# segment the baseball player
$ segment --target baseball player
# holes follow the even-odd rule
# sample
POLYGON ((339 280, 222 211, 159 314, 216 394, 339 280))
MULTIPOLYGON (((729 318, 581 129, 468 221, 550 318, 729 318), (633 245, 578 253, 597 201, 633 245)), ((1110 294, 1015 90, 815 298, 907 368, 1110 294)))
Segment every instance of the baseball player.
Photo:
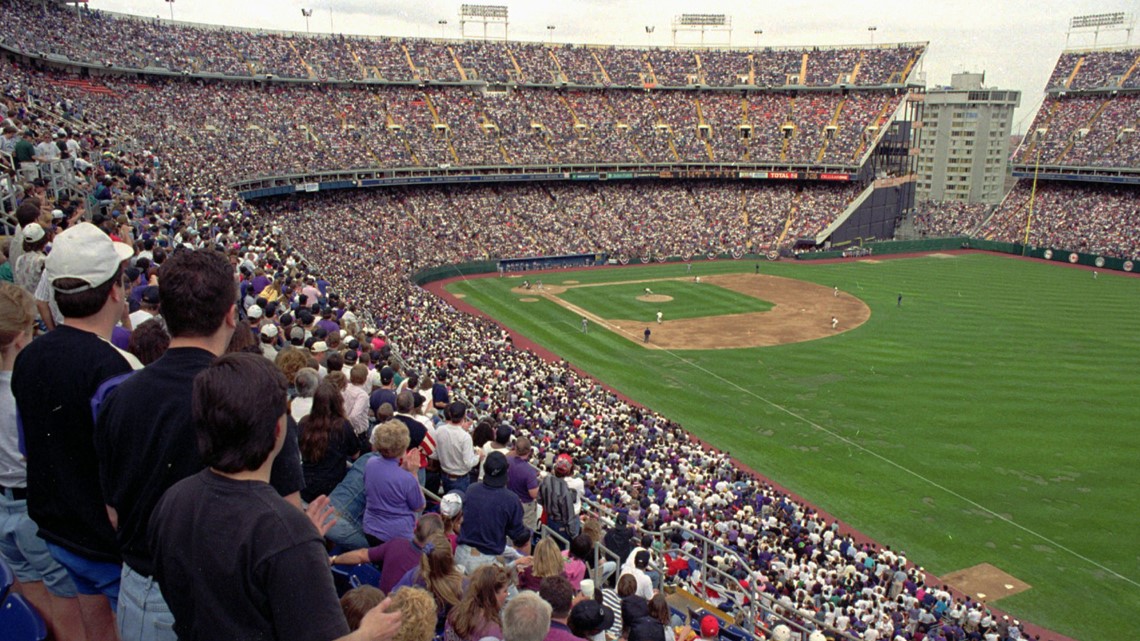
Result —
POLYGON ((838 322, 837 317, 833 316, 831 319, 831 326, 832 330, 837 329, 838 322))
POLYGON ((656 316, 657 323, 660 324, 662 323, 663 314, 661 311, 657 311, 656 316))

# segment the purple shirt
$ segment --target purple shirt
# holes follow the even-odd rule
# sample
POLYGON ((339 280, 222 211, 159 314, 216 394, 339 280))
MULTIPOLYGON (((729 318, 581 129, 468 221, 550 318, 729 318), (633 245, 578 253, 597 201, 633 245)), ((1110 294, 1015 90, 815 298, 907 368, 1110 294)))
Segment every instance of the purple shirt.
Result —
POLYGON ((111 343, 120 349, 126 351, 128 348, 131 335, 131 331, 117 325, 112 329, 111 343))
POLYGON ((525 460, 515 456, 508 457, 509 463, 507 482, 507 487, 518 496, 522 504, 531 503, 536 500, 531 496, 530 491, 538 487, 538 477, 537 470, 525 460))
POLYGON ((425 507, 425 499, 416 477, 399 466, 398 461, 377 456, 369 460, 365 467, 365 477, 364 481, 366 502, 363 520, 363 531, 382 541, 412 538, 415 522, 415 513, 425 507))
POLYGON ((261 275, 253 278, 251 283, 255 297, 257 296, 272 282, 266 275, 261 275))
POLYGON ((323 319, 317 322, 317 326, 326 330, 330 334, 340 329, 339 325, 335 321, 323 319))
POLYGON ((369 548, 368 553, 369 562, 381 567, 381 576, 378 588, 386 594, 390 594, 393 588, 403 577, 408 571, 418 567, 422 552, 412 541, 405 539, 393 539, 377 547, 369 548))

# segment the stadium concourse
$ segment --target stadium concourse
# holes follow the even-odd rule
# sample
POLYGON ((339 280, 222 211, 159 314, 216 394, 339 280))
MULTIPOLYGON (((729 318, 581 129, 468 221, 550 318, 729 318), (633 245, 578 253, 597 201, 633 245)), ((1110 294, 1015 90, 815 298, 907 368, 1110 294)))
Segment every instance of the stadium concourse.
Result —
MULTIPOLYGON (((727 610, 743 607, 728 594, 716 596, 677 554, 703 535, 732 553, 717 557, 719 570, 748 584, 750 598, 824 637, 867 639, 1017 639, 1039 632, 941 584, 900 552, 859 538, 834 520, 690 439, 683 427, 618 397, 582 374, 515 346, 500 326, 453 309, 408 280, 413 270, 487 257, 602 251, 635 255, 733 250, 821 232, 856 194, 848 186, 777 184, 764 188, 717 182, 674 182, 662 187, 533 185, 409 188, 278 199, 253 208, 226 186, 236 177, 365 165, 394 166, 451 162, 685 158, 716 156, 815 159, 829 155, 854 165, 867 126, 891 114, 900 99, 892 90, 796 97, 778 92, 738 98, 591 90, 559 94, 527 87, 496 106, 457 88, 290 86, 158 78, 104 79, 76 86, 66 72, 3 58, 5 150, 33 147, 34 154, 5 175, 5 184, 19 204, 6 272, 40 299, 46 325, 58 321, 39 284, 44 242, 87 219, 134 250, 127 273, 134 303, 149 314, 153 285, 164 286, 162 265, 185 252, 221 252, 241 281, 240 320, 230 348, 270 356, 290 380, 295 415, 331 388, 350 422, 361 419, 359 398, 388 397, 403 416, 423 427, 421 451, 448 440, 468 410, 451 402, 463 398, 479 416, 462 469, 451 472, 441 459, 444 490, 480 473, 475 445, 494 463, 500 443, 549 477, 578 487, 602 512, 575 506, 583 534, 573 538, 570 562, 539 584, 556 608, 563 602, 556 576, 565 573, 587 592, 583 565, 600 538, 621 553, 635 589, 596 584, 598 595, 631 617, 663 585, 683 586, 727 610), (744 112, 770 130, 747 140, 732 136, 701 141, 692 130, 696 116, 732 127, 744 112), (641 596, 640 533, 675 532, 645 547, 660 581, 641 596), (361 100, 376 104, 384 118, 350 117, 361 100), (776 141, 787 117, 803 119, 795 136, 776 141), (584 121, 604 132, 586 139, 573 135, 573 124, 584 121), (670 145, 654 138, 652 129, 663 122, 674 126, 670 145), (448 145, 431 135, 439 118, 453 131, 448 145), (409 408, 395 393, 401 388, 424 392, 409 408), (59 200, 46 190, 49 180, 72 197, 59 200), (493 122, 501 136, 486 138, 480 122, 493 122), (822 131, 849 118, 832 137, 822 131), (533 121, 551 133, 535 137, 533 121), (619 122, 635 131, 619 136, 619 122)), ((441 80, 474 68, 484 78, 503 72, 506 58, 522 77, 550 74, 549 56, 568 77, 632 84, 651 73, 661 85, 701 74, 711 84, 728 84, 744 67, 740 54, 709 55, 699 70, 681 51, 608 49, 588 58, 571 46, 461 44, 453 52, 429 41, 290 37, 167 25, 99 16, 75 22, 51 3, 6 3, 5 38, 30 51, 51 40, 70 58, 244 75, 411 78, 404 52, 441 80), (61 28, 68 38, 47 38, 61 28)), ((746 68, 778 87, 802 67, 823 85, 858 67, 857 85, 897 82, 919 51, 905 47, 782 53, 767 50, 746 68)), ((430 588, 440 614, 432 633, 467 639, 504 636, 497 610, 485 611, 483 626, 470 625, 478 589, 447 591, 451 571, 427 581, 413 571, 409 582, 430 588)), ((472 554, 478 535, 462 525, 449 543, 411 549, 412 569, 425 551, 433 568, 505 552, 500 529, 496 550, 472 554)), ((161 325, 132 315, 139 327, 117 329, 112 340, 149 363, 163 353, 161 325)), ((342 528, 364 523, 363 530, 328 534, 331 540, 368 546, 367 501, 339 503, 342 528)), ((346 455, 328 494, 362 496, 371 453, 346 474, 346 455)), ((482 514, 499 504, 473 489, 461 513, 482 514)), ((511 493, 507 513, 521 512, 534 478, 523 472, 520 496, 511 493)), ((638 617, 638 633, 657 638, 672 622, 638 617)), ((598 628, 586 613, 569 623, 577 636, 597 638, 598 628)), ((765 617, 754 632, 780 640, 788 630, 765 617)), ((1090 225, 1084 243, 1114 243, 1107 231, 1090 225)), ((472 583, 495 592, 503 580, 484 571, 472 583)), ((493 488, 503 470, 491 465, 481 486, 493 488)), ((949 234, 976 220, 965 214, 944 227, 949 234)), ((441 510, 453 526, 456 500, 445 500, 441 510)), ((529 537, 514 537, 525 555, 529 537)), ((5 438, 16 427, 5 414, 5 438)))

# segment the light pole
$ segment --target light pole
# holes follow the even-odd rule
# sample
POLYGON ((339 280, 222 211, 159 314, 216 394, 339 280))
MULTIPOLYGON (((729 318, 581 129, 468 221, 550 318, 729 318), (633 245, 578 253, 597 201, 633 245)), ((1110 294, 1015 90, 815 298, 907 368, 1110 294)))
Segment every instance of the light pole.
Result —
POLYGON ((870 35, 871 45, 874 45, 875 32, 877 31, 877 26, 869 26, 867 29, 870 35))
POLYGON ((305 19, 306 23, 306 32, 309 33, 310 31, 310 18, 312 15, 312 9, 308 9, 302 8, 301 11, 305 19))
POLYGON ((552 43, 552 41, 553 33, 556 27, 555 25, 547 25, 546 28, 548 31, 548 43, 552 43))
POLYGON ((173 8, 175 0, 164 0, 169 4, 170 12, 170 18, 172 22, 174 19, 173 8))
POLYGON ((651 46, 651 37, 655 30, 655 26, 649 25, 645 25, 645 31, 647 38, 647 46, 651 46))
POLYGON ((758 49, 760 42, 760 36, 764 33, 762 29, 755 29, 753 33, 754 33, 755 37, 755 45, 758 49))
POLYGON ((445 39, 445 30, 448 23, 447 19, 439 19, 438 23, 441 29, 441 39, 445 39))

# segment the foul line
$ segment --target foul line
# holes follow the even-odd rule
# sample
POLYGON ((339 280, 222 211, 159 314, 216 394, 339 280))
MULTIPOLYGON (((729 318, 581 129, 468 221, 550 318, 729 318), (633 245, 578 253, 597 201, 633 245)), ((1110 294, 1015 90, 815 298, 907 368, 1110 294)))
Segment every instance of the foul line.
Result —
POLYGON ((1056 542, 1051 539, 1008 518, 1001 515, 973 500, 966 497, 844 436, 822 426, 817 423, 755 393, 693 362, 680 357, 671 350, 661 349, 677 360, 690 366, 788 415, 811 426, 815 429, 858 449, 901 471, 914 477, 1012 526, 1104 571, 1121 580, 1140 589, 1140 583, 1113 570, 1092 559, 1056 542))

